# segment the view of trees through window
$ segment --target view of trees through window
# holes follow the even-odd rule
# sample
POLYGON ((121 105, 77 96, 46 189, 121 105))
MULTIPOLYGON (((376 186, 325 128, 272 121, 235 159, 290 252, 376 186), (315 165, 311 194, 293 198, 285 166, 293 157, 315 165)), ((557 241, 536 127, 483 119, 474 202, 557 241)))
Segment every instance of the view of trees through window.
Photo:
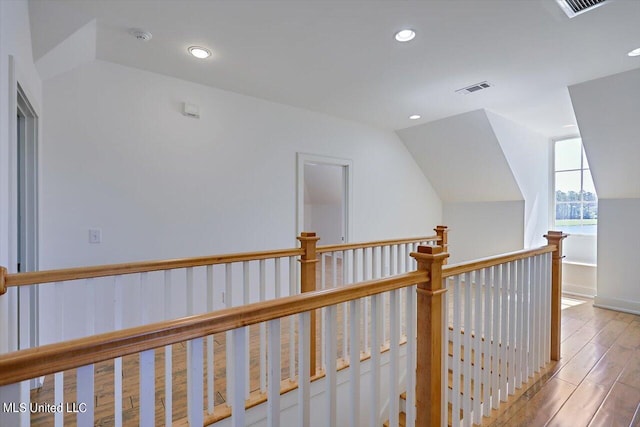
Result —
POLYGON ((555 227, 566 232, 576 234, 596 234, 598 212, 597 197, 593 181, 582 143, 580 138, 573 138, 555 142, 555 227))

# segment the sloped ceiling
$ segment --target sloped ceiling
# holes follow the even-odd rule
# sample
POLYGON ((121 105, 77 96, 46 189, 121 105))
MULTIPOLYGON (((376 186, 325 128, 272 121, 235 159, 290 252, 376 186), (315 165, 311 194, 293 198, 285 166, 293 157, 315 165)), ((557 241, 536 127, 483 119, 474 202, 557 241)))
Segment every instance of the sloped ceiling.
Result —
POLYGON ((640 121, 640 69, 626 72, 572 86, 568 88, 581 132, 586 153, 593 176, 598 198, 640 198, 640 133, 637 126, 640 121))
POLYGON ((553 0, 506 1, 502 0, 452 0, 448 1, 392 0, 293 1, 289 0, 217 1, 187 0, 29 0, 34 59, 39 59, 89 21, 97 20, 96 58, 364 123, 387 130, 400 129, 480 109, 488 109, 551 138, 559 135, 574 121, 566 86, 640 67, 640 58, 630 58, 625 53, 637 47, 640 39, 640 0, 616 0, 569 20, 553 0), (188 45, 204 45, 214 52, 207 61, 197 61, 186 53, 188 45), (455 90, 487 79, 494 87, 466 96, 455 90), (415 29, 418 37, 406 44, 397 43, 392 35, 406 26, 415 29), (135 26, 154 33, 150 42, 139 42, 128 33, 135 26), (412 113, 423 117, 416 122, 408 119, 412 113))
POLYGON ((397 132, 437 192, 443 202, 477 202, 523 200, 523 196, 511 170, 485 111, 477 110, 411 128, 404 129, 397 132))

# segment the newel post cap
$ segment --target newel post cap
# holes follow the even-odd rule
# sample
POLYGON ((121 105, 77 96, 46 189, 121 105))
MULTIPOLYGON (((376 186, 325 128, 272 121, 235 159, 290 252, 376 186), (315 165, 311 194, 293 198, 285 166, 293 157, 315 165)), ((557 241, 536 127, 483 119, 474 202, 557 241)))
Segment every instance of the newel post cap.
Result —
POLYGON ((302 242, 305 241, 316 241, 320 240, 319 236, 318 238, 315 232, 301 232, 297 239, 302 242))
POLYGON ((542 237, 544 237, 551 241, 558 241, 563 239, 569 236, 569 234, 567 234, 561 231, 556 231, 550 230, 542 237))
POLYGON ((412 252, 410 255, 418 261, 426 262, 443 261, 450 256, 448 253, 444 252, 442 246, 418 246, 417 252, 412 252))

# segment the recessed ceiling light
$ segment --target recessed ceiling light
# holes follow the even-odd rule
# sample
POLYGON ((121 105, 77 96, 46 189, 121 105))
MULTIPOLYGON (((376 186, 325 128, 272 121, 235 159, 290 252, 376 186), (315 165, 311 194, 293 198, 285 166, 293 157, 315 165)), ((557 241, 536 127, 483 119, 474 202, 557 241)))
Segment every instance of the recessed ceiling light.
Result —
POLYGON ((204 59, 209 57, 210 55, 211 57, 211 51, 203 47, 196 46, 192 46, 188 48, 189 53, 195 57, 200 59, 204 59))
POLYGON ((420 115, 414 114, 415 115, 411 115, 410 114, 409 119, 414 120, 420 119, 421 117, 420 115))
POLYGON ((629 52, 628 53, 627 55, 631 57, 640 56, 640 48, 637 48, 629 52))
POLYGON ((405 30, 398 31, 395 35, 395 39, 400 42, 407 42, 415 38, 416 34, 414 30, 408 29, 403 29, 405 30))

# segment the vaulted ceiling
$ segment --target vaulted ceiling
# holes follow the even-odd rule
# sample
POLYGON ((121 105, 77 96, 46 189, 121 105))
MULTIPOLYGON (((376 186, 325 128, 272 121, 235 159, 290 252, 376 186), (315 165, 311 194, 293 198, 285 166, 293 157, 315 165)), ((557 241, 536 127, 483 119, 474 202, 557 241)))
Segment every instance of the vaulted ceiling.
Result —
POLYGON ((39 61, 46 53, 95 18, 97 58, 373 125, 386 130, 397 130, 483 108, 488 109, 551 138, 577 131, 567 125, 576 124, 567 87, 581 82, 640 67, 640 57, 627 57, 627 52, 640 46, 640 0, 611 0, 602 6, 569 20, 553 0, 507 1, 503 0, 391 1, 355 0, 253 1, 29 0, 34 59, 39 61), (190 45, 207 46, 214 55, 200 62, 186 54, 190 45), (468 95, 456 94, 456 89, 486 80, 494 87, 468 95), (404 45, 394 40, 394 32, 404 28, 414 28, 418 37, 404 45), (149 42, 137 41, 128 31, 138 27, 154 34, 149 42), (423 117, 413 122, 407 117, 416 113, 423 117))

